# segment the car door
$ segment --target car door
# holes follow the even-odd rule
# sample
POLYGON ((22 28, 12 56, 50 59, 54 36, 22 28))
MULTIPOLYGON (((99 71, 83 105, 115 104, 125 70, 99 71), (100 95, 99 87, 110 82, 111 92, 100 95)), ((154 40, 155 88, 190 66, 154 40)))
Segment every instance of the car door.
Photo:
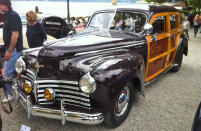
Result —
POLYGON ((177 49, 179 40, 181 33, 181 29, 180 14, 176 12, 174 13, 169 13, 170 25, 170 27, 169 38, 171 42, 170 43, 169 58, 167 62, 167 65, 168 67, 172 65, 173 64, 177 49))
POLYGON ((169 35, 170 37, 170 23, 168 22, 169 20, 168 13, 161 13, 153 15, 153 16, 150 21, 150 23, 153 27, 153 31, 151 35, 146 37, 148 42, 148 51, 147 64, 145 76, 145 82, 147 82, 159 75, 162 72, 167 68, 167 62, 166 62, 169 57, 170 43, 171 41, 169 35))

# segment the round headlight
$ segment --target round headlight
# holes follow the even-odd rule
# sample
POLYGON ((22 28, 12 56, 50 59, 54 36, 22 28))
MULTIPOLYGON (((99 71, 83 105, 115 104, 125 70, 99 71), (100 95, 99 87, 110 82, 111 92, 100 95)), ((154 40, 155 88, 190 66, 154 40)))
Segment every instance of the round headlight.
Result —
POLYGON ((22 85, 24 86, 24 90, 28 93, 31 93, 32 89, 31 88, 31 83, 30 82, 26 82, 22 85))
POLYGON ((81 91, 88 94, 94 93, 96 89, 96 85, 95 81, 88 72, 87 74, 82 77, 79 83, 81 91))
POLYGON ((15 68, 16 72, 19 73, 20 73, 26 70, 26 65, 22 58, 23 57, 18 57, 20 58, 16 61, 15 68))
POLYGON ((44 97, 49 101, 54 99, 55 95, 54 90, 52 89, 45 89, 44 92, 44 97))

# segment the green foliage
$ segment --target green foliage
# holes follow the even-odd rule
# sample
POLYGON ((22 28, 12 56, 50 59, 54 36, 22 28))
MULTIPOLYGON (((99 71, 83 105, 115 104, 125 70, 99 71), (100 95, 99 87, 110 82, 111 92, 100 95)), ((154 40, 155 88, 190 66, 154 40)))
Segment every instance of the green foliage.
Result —
POLYGON ((187 0, 188 4, 189 5, 193 7, 194 8, 196 8, 201 9, 201 0, 187 0))
MULTIPOLYGON (((200 11, 201 7, 201 0, 181 0, 179 1, 183 1, 188 5, 186 6, 191 6, 195 9, 193 10, 199 9, 200 11)), ((144 0, 147 2, 152 2, 161 4, 166 2, 170 2, 173 0, 144 0)), ((176 0, 178 1, 180 0, 176 0)))
POLYGON ((167 2, 169 2, 169 0, 144 0, 147 2, 152 2, 161 4, 167 2))
POLYGON ((190 10, 179 10, 180 12, 185 14, 186 17, 190 12, 190 10))

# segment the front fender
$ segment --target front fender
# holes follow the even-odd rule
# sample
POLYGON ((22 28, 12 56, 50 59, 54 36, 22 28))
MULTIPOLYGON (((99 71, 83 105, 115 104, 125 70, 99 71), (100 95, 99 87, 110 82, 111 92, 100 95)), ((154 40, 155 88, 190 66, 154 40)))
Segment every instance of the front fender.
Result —
POLYGON ((96 69, 91 72, 91 76, 95 79, 97 87, 96 92, 91 95, 92 103, 95 107, 97 107, 98 111, 103 112, 110 112, 115 104, 114 102, 117 95, 124 87, 128 82, 134 82, 133 85, 138 85, 137 89, 143 94, 144 94, 144 68, 145 70, 144 60, 142 56, 136 53, 132 55, 124 57, 119 57, 108 60, 99 65, 96 69), (134 81, 137 79, 139 81, 134 81), (139 82, 140 83, 135 83, 135 82, 139 82))

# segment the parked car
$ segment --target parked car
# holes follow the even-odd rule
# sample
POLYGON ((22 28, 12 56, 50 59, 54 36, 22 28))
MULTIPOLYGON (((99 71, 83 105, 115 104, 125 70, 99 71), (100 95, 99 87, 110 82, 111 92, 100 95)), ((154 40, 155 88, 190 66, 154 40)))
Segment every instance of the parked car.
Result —
POLYGON ((45 17, 40 20, 42 21, 40 21, 43 26, 45 30, 48 35, 52 36, 57 39, 65 37, 67 37, 68 33, 73 30, 74 30, 72 24, 70 23, 66 23, 65 20, 59 17, 55 16, 48 16, 50 17, 45 17))
POLYGON ((201 129, 201 101, 200 103, 194 117, 194 119, 192 127, 192 131, 200 131, 201 129))
POLYGON ((23 106, 27 111, 29 119, 32 116, 39 116, 61 120, 63 124, 68 121, 86 124, 99 124, 103 122, 112 127, 116 127, 122 124, 127 117, 134 101, 136 90, 140 92, 144 96, 144 87, 148 84, 156 79, 162 74, 170 70, 176 73, 180 69, 182 62, 183 54, 187 55, 188 51, 188 42, 186 37, 182 33, 182 27, 180 23, 180 14, 175 8, 166 6, 144 5, 123 5, 121 6, 113 6, 107 9, 96 11, 90 18, 89 22, 85 31, 76 35, 71 34, 66 38, 59 39, 51 42, 46 43, 43 47, 33 49, 25 50, 20 58, 16 61, 16 70, 18 74, 14 86, 14 91, 16 94, 16 98, 23 106))

